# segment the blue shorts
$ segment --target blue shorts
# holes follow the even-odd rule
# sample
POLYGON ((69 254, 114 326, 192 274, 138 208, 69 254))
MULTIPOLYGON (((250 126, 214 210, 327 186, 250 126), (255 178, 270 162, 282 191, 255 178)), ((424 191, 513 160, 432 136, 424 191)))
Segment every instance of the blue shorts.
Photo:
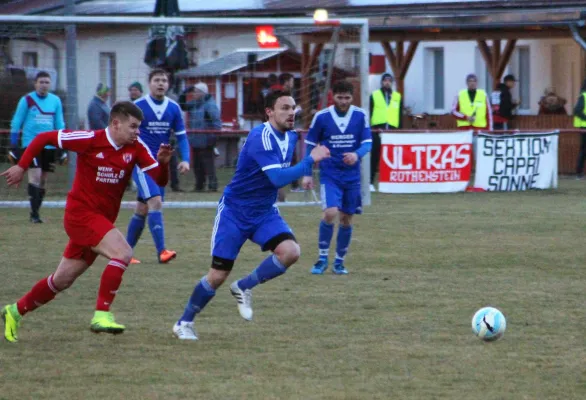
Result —
POLYGON ((322 180, 321 183, 320 193, 323 210, 334 207, 340 211, 348 215, 361 214, 362 212, 361 191, 361 187, 360 183, 352 184, 344 184, 336 183, 326 180, 322 180))
POLYGON ((259 245, 263 251, 272 250, 269 248, 271 239, 284 234, 290 234, 293 238, 293 232, 279 213, 278 209, 275 206, 272 211, 255 221, 244 221, 236 215, 238 213, 231 210, 224 204, 223 199, 219 203, 211 238, 211 255, 217 257, 229 260, 234 260, 236 259, 243 244, 249 240, 259 245))
POLYGON ((137 199, 139 202, 146 203, 149 199, 157 196, 161 196, 163 200, 165 193, 165 188, 160 186, 147 174, 143 172, 136 166, 133 171, 133 179, 137 186, 138 190, 137 195, 137 199))

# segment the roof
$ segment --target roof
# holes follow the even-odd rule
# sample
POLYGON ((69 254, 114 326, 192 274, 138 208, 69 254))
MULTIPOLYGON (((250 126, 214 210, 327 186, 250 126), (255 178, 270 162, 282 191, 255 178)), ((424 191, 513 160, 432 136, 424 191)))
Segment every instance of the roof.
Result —
POLYGON ((268 50, 254 49, 240 49, 207 63, 181 71, 176 74, 177 77, 191 77, 222 76, 236 71, 249 65, 248 58, 251 53, 256 55, 257 62, 261 62, 284 52, 288 50, 285 48, 273 49, 268 50))
MULTIPOLYGON (((224 16, 276 16, 310 16, 315 8, 326 8, 333 14, 340 16, 355 16, 417 14, 432 12, 460 12, 474 10, 506 11, 513 9, 557 9, 564 7, 584 8, 584 0, 492 0, 294 0, 178 0, 180 9, 183 14, 193 15, 220 14, 224 16)), ((82 15, 152 15, 156 0, 76 0, 75 13, 82 15)), ((2 4, 2 14, 63 13, 63 0, 13 0, 7 4, 2 4)))

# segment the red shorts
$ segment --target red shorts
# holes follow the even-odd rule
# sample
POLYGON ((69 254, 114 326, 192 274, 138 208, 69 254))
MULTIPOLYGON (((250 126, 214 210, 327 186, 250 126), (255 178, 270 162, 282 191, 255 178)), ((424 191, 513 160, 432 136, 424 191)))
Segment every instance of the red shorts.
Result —
POLYGON ((70 239, 64 251, 63 256, 70 259, 83 259, 88 265, 92 265, 98 254, 90 249, 97 246, 108 232, 115 228, 112 222, 100 214, 87 212, 83 213, 74 213, 65 211, 64 224, 65 230, 70 239))

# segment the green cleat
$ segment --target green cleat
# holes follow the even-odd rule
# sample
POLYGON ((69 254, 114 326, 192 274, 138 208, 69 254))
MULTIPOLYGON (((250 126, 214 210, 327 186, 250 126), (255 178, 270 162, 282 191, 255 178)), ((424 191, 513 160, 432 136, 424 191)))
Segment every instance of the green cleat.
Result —
POLYGON ((114 335, 123 333, 125 329, 125 326, 115 322, 114 316, 111 312, 101 311, 95 311, 94 317, 91 322, 90 330, 95 333, 109 333, 114 335))
POLYGON ((10 342, 14 343, 18 341, 18 331, 20 324, 21 317, 18 311, 16 304, 12 304, 4 307, 0 313, 5 325, 4 334, 5 339, 10 342))

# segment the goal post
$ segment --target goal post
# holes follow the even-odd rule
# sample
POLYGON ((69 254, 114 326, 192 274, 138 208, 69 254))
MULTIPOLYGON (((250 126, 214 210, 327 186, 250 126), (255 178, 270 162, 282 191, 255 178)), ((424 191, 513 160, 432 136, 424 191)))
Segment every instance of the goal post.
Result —
MULTIPOLYGON (((18 98, 33 88, 30 83, 35 71, 50 70, 55 82, 53 89, 62 94, 64 106, 68 114, 78 116, 78 126, 67 126, 68 129, 87 129, 87 108, 99 81, 111 87, 112 100, 127 100, 127 87, 134 82, 141 82, 145 94, 149 93, 146 77, 150 68, 143 62, 150 26, 157 25, 183 27, 192 65, 186 70, 179 71, 175 76, 180 82, 176 95, 197 82, 205 82, 221 113, 224 131, 217 135, 224 147, 220 149, 222 166, 232 167, 236 156, 235 142, 258 121, 259 100, 256 92, 268 87, 268 81, 282 73, 291 72, 295 78, 297 98, 302 109, 315 112, 328 94, 324 92, 326 78, 351 77, 360 83, 360 106, 369 111, 369 39, 368 18, 343 18, 330 20, 338 27, 346 32, 344 46, 338 45, 336 55, 331 61, 326 58, 328 49, 333 43, 325 43, 324 52, 309 70, 303 71, 298 66, 307 60, 301 59, 303 36, 316 32, 334 32, 334 25, 318 23, 311 18, 239 18, 98 16, 0 15, 0 34, 6 51, 12 55, 12 62, 0 66, 0 73, 4 77, 0 89, 12 90, 10 99, 4 100, 5 112, 0 117, 0 166, 4 165, 10 120, 18 98), (277 37, 282 40, 278 49, 258 49, 255 30, 257 26, 273 26, 277 37), (66 46, 66 29, 69 25, 76 28, 76 46, 66 46), (11 84, 15 71, 27 75, 28 83, 11 84), (64 84, 73 67, 77 78, 77 86, 64 84), (305 92, 310 94, 301 99, 298 93, 305 92)), ((363 160, 361 173, 363 204, 370 205, 369 176, 370 162, 368 154, 363 160)), ((291 205, 315 204, 314 199, 293 194, 286 199, 291 205)), ((66 181, 50 182, 52 190, 57 185, 64 198, 68 189, 66 181)), ((15 197, 0 196, 4 206, 15 197)), ((55 203, 56 208, 61 203, 54 197, 55 203)), ((306 126, 296 125, 302 132, 306 126)), ((21 199, 27 199, 23 191, 21 199)))

